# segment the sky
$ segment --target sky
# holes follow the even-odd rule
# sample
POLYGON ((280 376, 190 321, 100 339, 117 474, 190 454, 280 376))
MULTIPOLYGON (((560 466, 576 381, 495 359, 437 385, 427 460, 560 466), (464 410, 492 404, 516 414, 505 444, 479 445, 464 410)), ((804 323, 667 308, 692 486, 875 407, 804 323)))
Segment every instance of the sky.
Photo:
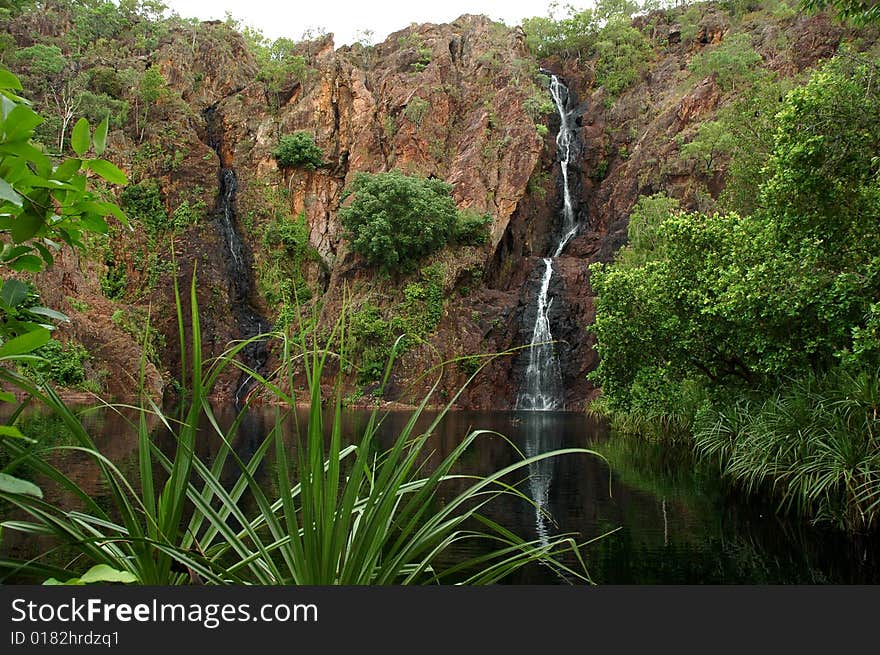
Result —
MULTIPOLYGON (((362 37, 365 30, 373 30, 372 43, 381 42, 390 33, 404 28, 413 22, 447 23, 465 13, 483 14, 512 26, 519 24, 524 17, 548 15, 550 0, 395 0, 389 1, 343 0, 164 0, 165 4, 182 17, 195 17, 203 20, 224 19, 227 11, 242 23, 259 29, 266 36, 273 39, 283 36, 294 39, 300 39, 307 30, 323 30, 334 34, 335 47, 349 44, 362 37)), ((588 6, 589 2, 572 2, 577 6, 588 6)))

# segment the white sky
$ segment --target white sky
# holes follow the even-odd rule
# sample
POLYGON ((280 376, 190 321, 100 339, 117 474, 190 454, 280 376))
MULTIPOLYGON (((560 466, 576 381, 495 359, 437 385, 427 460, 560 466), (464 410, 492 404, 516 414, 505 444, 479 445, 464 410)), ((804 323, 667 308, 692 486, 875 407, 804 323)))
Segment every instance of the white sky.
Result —
MULTIPOLYGON (((307 29, 321 28, 334 34, 335 47, 354 42, 367 30, 373 30, 372 43, 381 42, 390 33, 404 28, 413 22, 447 23, 465 13, 483 14, 512 26, 519 24, 524 17, 548 15, 550 0, 394 0, 388 1, 348 0, 163 0, 167 5, 182 17, 194 17, 204 20, 223 19, 228 10, 236 20, 259 29, 266 36, 273 39, 280 37, 299 39, 307 29)), ((579 8, 593 4, 587 1, 571 3, 579 8)))

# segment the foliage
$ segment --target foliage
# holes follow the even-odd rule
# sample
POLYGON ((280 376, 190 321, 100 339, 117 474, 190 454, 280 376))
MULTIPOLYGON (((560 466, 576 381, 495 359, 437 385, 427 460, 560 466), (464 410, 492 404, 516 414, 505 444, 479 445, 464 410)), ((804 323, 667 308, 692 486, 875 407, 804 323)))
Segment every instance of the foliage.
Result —
POLYGON ((873 24, 880 22, 880 4, 871 0, 801 0, 801 6, 805 9, 813 12, 832 9, 840 19, 848 20, 857 25, 873 24))
POLYGON ((412 70, 416 72, 423 72, 431 62, 432 54, 432 50, 427 47, 420 47, 418 50, 418 56, 416 60, 412 65, 412 70))
POLYGON ((694 140, 681 146, 681 159, 693 161, 698 172, 710 175, 716 172, 721 157, 728 154, 736 145, 736 139, 727 126, 719 120, 701 123, 694 140))
POLYGON ((420 281, 411 283, 404 288, 404 301, 400 309, 401 314, 399 319, 392 321, 392 325, 401 330, 410 338, 403 344, 404 348, 413 338, 420 339, 433 332, 439 324, 442 317, 444 298, 445 267, 440 263, 435 263, 420 269, 420 281))
POLYGON ((483 214, 469 209, 465 209, 458 212, 453 238, 454 242, 460 245, 480 246, 488 242, 489 236, 489 227, 492 221, 492 215, 487 213, 483 214))
POLYGON ((309 229, 304 211, 294 219, 288 215, 286 208, 275 208, 273 216, 264 228, 263 241, 268 256, 266 263, 259 267, 258 276, 259 288, 268 305, 278 307, 278 316, 277 325, 280 329, 292 320, 294 307, 310 299, 312 293, 305 279, 303 268, 308 260, 321 262, 320 254, 309 244, 309 229))
POLYGON ((649 40, 638 30, 630 26, 627 21, 615 19, 609 21, 597 34, 596 42, 591 47, 596 56, 595 71, 597 84, 605 88, 608 94, 614 97, 632 85, 645 70, 652 51, 649 40))
POLYGON ((353 250, 366 258, 369 263, 389 272, 396 270, 410 271, 418 260, 444 246, 454 234, 457 217, 456 205, 451 195, 452 186, 438 179, 409 176, 394 170, 386 173, 358 173, 342 195, 343 201, 353 195, 351 203, 340 208, 339 215, 353 250))
POLYGON ((595 7, 579 11, 568 5, 568 16, 557 20, 552 17, 538 17, 525 19, 522 24, 528 46, 538 59, 553 56, 580 58, 595 58, 596 83, 604 87, 610 97, 614 97, 631 85, 644 69, 652 52, 648 39, 639 31, 631 26, 631 18, 639 9, 639 3, 626 0, 600 0, 595 7))
POLYGON ((317 145, 312 134, 305 131, 299 131, 292 134, 283 136, 280 140, 277 147, 272 153, 281 168, 300 168, 308 170, 313 170, 324 165, 324 153, 317 145))
POLYGON ((114 253, 109 248, 105 250, 104 262, 106 269, 100 279, 101 292, 110 300, 119 300, 123 299, 126 293, 128 285, 127 273, 125 268, 118 265, 114 253))
POLYGON ((62 386, 72 386, 77 385, 85 381, 85 373, 84 364, 89 361, 91 356, 82 344, 69 343, 65 345, 54 339, 50 339, 46 344, 32 353, 38 359, 28 362, 26 366, 26 374, 33 374, 37 380, 44 382, 49 381, 62 386))
POLYGON ((769 489, 779 500, 780 508, 813 517, 813 521, 831 523, 853 531, 868 531, 880 521, 880 445, 877 440, 880 404, 880 370, 864 371, 855 374, 835 368, 828 374, 790 380, 774 393, 732 398, 715 406, 708 406, 698 414, 694 432, 696 451, 704 458, 720 462, 722 473, 749 492, 769 489))
POLYGON ((259 67, 258 79, 266 83, 268 90, 272 93, 279 93, 292 83, 301 83, 305 81, 310 70, 305 57, 296 53, 297 49, 297 42, 283 37, 270 41, 261 34, 252 30, 245 30, 245 37, 259 67))
POLYGON ((752 48, 748 34, 734 34, 725 39, 722 43, 707 51, 700 53, 693 57, 688 65, 688 69, 699 78, 714 76, 719 86, 724 90, 736 90, 737 83, 747 83, 754 74, 755 64, 761 61, 761 56, 752 48))
POLYGON ((152 178, 126 187, 122 192, 120 198, 121 204, 129 216, 141 223, 150 234, 157 234, 167 229, 169 225, 168 217, 158 184, 152 178))
MULTIPOLYGON (((590 282, 597 293, 595 330, 601 362, 593 377, 602 385, 605 405, 610 412, 674 421, 688 429, 696 416, 714 412, 730 398, 795 385, 843 365, 852 376, 865 375, 880 365, 876 307, 880 298, 880 240, 875 229, 880 211, 880 130, 880 97, 873 80, 875 65, 844 54, 815 71, 807 83, 787 94, 775 116, 775 132, 759 177, 757 162, 749 163, 750 180, 761 180, 751 214, 705 214, 681 212, 673 201, 656 197, 641 200, 632 213, 629 232, 630 242, 612 266, 594 265, 590 282)), ((762 451, 782 467, 759 466, 753 458, 735 471, 740 479, 753 468, 752 491, 765 482, 783 489, 797 473, 787 473, 776 450, 762 451)), ((833 429, 824 424, 818 448, 834 458, 864 440, 862 428, 844 429, 842 422, 833 429), (846 436, 827 441, 828 432, 846 436)), ((789 448, 810 433, 818 420, 805 414, 778 427, 779 448, 789 448)), ((752 402, 740 412, 742 421, 756 421, 748 430, 769 434, 763 422, 768 409, 752 402)), ((814 505, 798 502, 801 511, 818 511, 814 505)), ((757 444, 743 457, 759 457, 757 444)))
POLYGON ((418 96, 414 96, 407 104, 403 113, 406 118, 417 127, 421 126, 422 121, 428 113, 429 109, 429 105, 428 101, 418 96))
POLYGON ((127 309, 117 309, 111 316, 111 322, 132 337, 141 348, 145 358, 156 366, 161 368, 161 359, 160 354, 165 346, 165 338, 163 334, 151 328, 149 313, 145 310, 134 306, 127 309))
POLYGON ((358 385, 377 383, 382 379, 387 363, 391 357, 395 344, 395 338, 392 332, 391 324, 383 318, 380 308, 373 304, 367 303, 351 314, 349 327, 351 342, 352 357, 355 361, 358 385))
MULTIPOLYGON (((115 204, 102 201, 98 194, 88 189, 87 172, 114 184, 125 184, 127 180, 124 174, 109 161, 84 157, 90 149, 100 156, 106 147, 108 124, 106 118, 92 133, 87 120, 80 119, 72 131, 71 144, 78 157, 62 160, 56 166, 31 141, 35 128, 43 120, 17 92, 22 89, 19 80, 5 69, 0 68, 0 194, 0 233, 4 241, 0 255, 0 266, 16 272, 37 272, 54 263, 53 251, 61 242, 77 249, 83 249, 84 233, 106 233, 108 229, 104 216, 112 215, 127 223, 125 215, 115 204)), ((22 300, 21 293, 13 291, 8 279, 2 290, 11 293, 0 306, 0 340, 32 339, 31 349, 47 342, 49 335, 45 327, 22 318, 13 299, 22 300), (20 333, 22 329, 35 334, 30 337, 20 333)), ((56 312, 49 314, 43 314, 50 318, 65 318, 56 312)))
MULTIPOLYGON (((527 541, 480 515, 487 503, 504 495, 530 503, 528 497, 510 482, 540 460, 589 451, 570 448, 517 459, 513 463, 487 476, 461 477, 456 467, 470 447, 485 432, 473 431, 430 469, 425 468, 430 437, 446 411, 431 419, 427 429, 415 430, 430 394, 414 412, 388 451, 377 453, 376 440, 380 417, 375 412, 353 445, 342 446, 341 392, 335 394, 330 415, 325 416, 320 382, 330 348, 313 345, 305 332, 300 342, 282 341, 283 362, 302 362, 308 377, 308 416, 294 457, 290 457, 282 428, 294 415, 296 403, 278 384, 293 388, 292 368, 285 368, 277 381, 256 378, 278 403, 274 427, 249 455, 242 455, 233 447, 246 407, 227 431, 221 430, 208 397, 219 376, 246 344, 238 344, 209 366, 203 365, 195 283, 190 290, 192 341, 180 346, 190 356, 186 401, 176 418, 142 402, 132 426, 138 442, 138 477, 134 481, 101 453, 78 417, 48 388, 41 388, 3 368, 0 377, 59 415, 74 438, 74 446, 50 446, 24 441, 19 435, 3 437, 2 448, 10 456, 3 472, 9 476, 25 466, 59 487, 64 497, 80 504, 75 510, 49 502, 36 485, 16 477, 18 484, 0 486, 0 499, 29 515, 25 520, 3 521, 2 528, 30 535, 51 535, 79 554, 67 565, 53 566, 40 560, 0 562, 9 573, 67 580, 103 564, 102 577, 154 585, 187 584, 432 584, 440 582, 493 583, 533 561, 588 582, 586 572, 560 563, 559 556, 572 551, 582 566, 578 545, 567 535, 527 541), (74 450, 93 460, 111 508, 107 509, 52 463, 52 454, 74 450), (212 427, 219 447, 208 462, 197 455, 195 446, 200 423, 212 427), (459 563, 445 564, 440 556, 455 543, 467 544, 474 555, 459 563), (174 440, 171 454, 162 450, 147 425, 155 418, 174 440), (273 472, 274 495, 268 495, 256 472, 262 467, 273 472)), ((180 298, 176 293, 178 321, 183 336, 183 315, 180 298)), ((346 332, 337 324, 330 341, 346 332)))

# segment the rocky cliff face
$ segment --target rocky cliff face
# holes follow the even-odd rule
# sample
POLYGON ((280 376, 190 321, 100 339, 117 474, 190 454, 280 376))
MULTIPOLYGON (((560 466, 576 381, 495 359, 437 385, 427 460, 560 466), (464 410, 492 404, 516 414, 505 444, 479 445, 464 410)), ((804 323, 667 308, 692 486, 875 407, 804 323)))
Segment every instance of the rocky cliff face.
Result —
MULTIPOLYGON (((233 169, 237 176, 236 229, 256 271, 270 259, 262 238, 277 208, 290 217, 304 214, 313 256, 303 263, 303 276, 321 313, 321 321, 329 326, 341 310, 344 293, 349 293, 353 310, 369 302, 390 311, 403 301, 403 288, 419 275, 381 277, 348 249, 338 218, 342 192, 356 173, 401 170, 451 182, 457 205, 492 215, 489 241, 483 246, 448 248, 425 262, 441 264, 445 300, 441 321, 424 345, 410 348, 399 362, 386 399, 404 401, 427 390, 434 380, 424 372, 453 359, 520 348, 529 341, 539 258, 548 253, 550 235, 559 223, 561 200, 555 142, 558 116, 537 108, 550 101, 521 33, 480 16, 463 16, 449 25, 412 25, 373 47, 333 47, 332 38, 300 44, 306 73, 271 91, 256 79, 258 68, 240 36, 223 24, 203 24, 199 30, 176 28, 165 34, 152 54, 117 63, 117 67, 158 68, 171 91, 149 109, 149 122, 138 130, 130 124, 112 132, 109 156, 135 179, 158 179, 166 209, 171 213, 184 202, 209 208, 201 219, 157 244, 142 233, 119 232, 109 246, 116 269, 125 273, 126 298, 111 303, 99 292, 104 260, 81 266, 65 258, 41 283, 74 319, 68 335, 84 342, 109 371, 110 392, 132 390, 121 371, 135 372, 141 348, 132 334, 108 320, 119 311, 152 311, 154 327, 164 336, 157 361, 170 363, 168 372, 149 365, 146 380, 155 391, 174 375, 180 360, 171 284, 175 274, 185 288, 195 270, 206 352, 217 353, 242 335, 231 307, 237 293, 229 278, 228 247, 215 211, 221 169, 233 169), (281 136, 298 130, 310 131, 325 154, 326 165, 314 171, 279 169, 271 153, 281 136), (70 298, 89 302, 89 312, 72 309, 70 298), (542 138, 535 122, 550 128, 542 138)), ((717 193, 723 185, 723 164, 713 181, 679 165, 679 146, 729 98, 712 78, 694 79, 686 68, 693 55, 724 40, 731 28, 725 15, 709 6, 702 12, 697 36, 684 43, 674 14, 659 13, 640 18, 635 24, 650 40, 654 54, 644 75, 614 100, 595 84, 591 60, 550 60, 539 63, 565 79, 576 99, 581 151, 573 165, 576 211, 582 229, 558 260, 550 294, 557 299, 550 312, 566 379, 566 406, 579 410, 594 393, 585 376, 597 363, 587 327, 594 315, 588 268, 593 261, 609 261, 625 239, 628 212, 640 195, 666 191, 691 208, 702 202, 698 187, 717 193)), ((833 52, 846 32, 826 19, 792 16, 773 23, 744 26, 768 67, 791 75, 833 52)), ((522 360, 514 352, 492 360, 458 400, 458 405, 501 409, 514 404, 521 375, 522 360)), ((476 366, 469 360, 448 366, 436 402, 452 397, 476 366)), ((259 284, 251 280, 253 306, 267 318, 278 314, 259 284)), ((222 378, 217 394, 231 396, 236 378, 222 378)), ((23 24, 14 38, 22 41, 29 28, 23 24)))

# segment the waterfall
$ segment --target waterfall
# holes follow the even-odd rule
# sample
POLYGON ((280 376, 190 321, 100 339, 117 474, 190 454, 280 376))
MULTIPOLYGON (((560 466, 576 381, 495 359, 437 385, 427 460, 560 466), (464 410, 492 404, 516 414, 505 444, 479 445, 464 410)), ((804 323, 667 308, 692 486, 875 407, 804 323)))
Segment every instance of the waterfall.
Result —
POLYGON ((572 112, 566 109, 569 97, 568 89, 556 75, 551 76, 550 92, 560 117, 560 128, 557 135, 557 154, 560 164, 563 186, 563 222, 561 236, 552 257, 558 257, 572 237, 576 234, 578 227, 576 223, 572 200, 570 191, 568 166, 571 160, 572 148, 575 138, 575 128, 572 124, 572 112))
POLYGON ((543 258, 544 271, 540 288, 535 302, 536 314, 530 345, 523 389, 517 399, 516 409, 545 411, 559 409, 563 402, 563 383, 560 363, 553 343, 549 315, 552 299, 548 296, 553 273, 553 258, 560 256, 565 247, 578 230, 569 181, 569 166, 576 137, 576 129, 573 118, 573 111, 568 108, 569 94, 568 89, 556 75, 551 75, 550 92, 560 118, 560 127, 557 136, 557 157, 560 163, 563 196, 562 223, 560 234, 550 257, 543 258))
MULTIPOLYGON (((224 166, 221 158, 217 204, 214 212, 225 248, 226 270, 229 287, 230 309, 237 325, 238 338, 247 339, 263 333, 264 329, 268 325, 252 301, 254 284, 252 276, 250 253, 241 238, 236 227, 235 198, 237 190, 237 178, 233 168, 224 166)), ((250 343, 242 350, 240 356, 244 364, 254 371, 263 372, 268 358, 268 352, 264 339, 250 343)), ((204 113, 207 129, 208 143, 220 156, 222 134, 217 125, 216 116, 216 107, 210 107, 204 113)), ((233 400, 236 408, 240 408, 256 381, 251 375, 242 372, 237 382, 233 400)))
POLYGON ((552 301, 548 300, 550 283, 553 273, 552 258, 543 258, 545 268, 540 289, 536 302, 537 306, 535 323, 533 329, 529 352, 529 358, 525 376, 525 387, 517 401, 517 408, 531 410, 550 410, 558 408, 562 389, 562 377, 559 363, 552 340, 548 313, 552 301))

